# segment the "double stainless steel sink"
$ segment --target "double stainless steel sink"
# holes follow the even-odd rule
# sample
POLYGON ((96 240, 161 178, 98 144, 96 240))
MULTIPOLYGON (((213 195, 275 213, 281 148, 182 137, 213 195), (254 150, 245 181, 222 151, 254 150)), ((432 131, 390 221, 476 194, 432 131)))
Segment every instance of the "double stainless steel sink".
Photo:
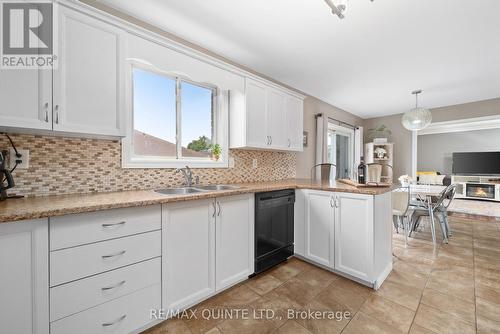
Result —
POLYGON ((229 190, 238 189, 238 186, 226 185, 221 185, 218 184, 214 185, 197 185, 189 187, 169 188, 155 190, 155 192, 165 195, 184 195, 203 192, 212 191, 216 191, 229 190))

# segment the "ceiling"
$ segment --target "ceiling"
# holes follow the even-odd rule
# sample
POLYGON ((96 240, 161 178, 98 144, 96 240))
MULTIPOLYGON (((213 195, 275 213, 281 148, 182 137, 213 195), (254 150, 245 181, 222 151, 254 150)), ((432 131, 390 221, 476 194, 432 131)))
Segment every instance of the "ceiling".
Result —
POLYGON ((341 20, 332 15, 324 0, 100 0, 104 3, 161 28, 340 108, 364 118, 368 118, 404 112, 413 106, 414 98, 409 92, 420 87, 424 91, 420 99, 422 107, 432 108, 500 97, 500 19, 500 0, 387 0, 349 0, 345 19, 341 20))

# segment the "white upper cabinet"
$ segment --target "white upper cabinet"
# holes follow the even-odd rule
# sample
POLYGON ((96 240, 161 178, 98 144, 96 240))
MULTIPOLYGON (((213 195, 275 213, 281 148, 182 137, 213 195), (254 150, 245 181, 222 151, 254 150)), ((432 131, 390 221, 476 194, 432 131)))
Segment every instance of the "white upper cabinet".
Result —
POLYGON ((303 113, 303 100, 295 95, 253 79, 246 78, 245 93, 232 91, 230 101, 230 148, 261 149, 291 151, 302 151, 303 113))
POLYGON ((123 75, 123 68, 121 60, 123 39, 121 30, 112 25, 65 7, 61 6, 59 10, 59 33, 58 46, 59 66, 54 71, 54 95, 53 118, 54 130, 63 132, 115 136, 122 135, 121 99, 123 75))
POLYGON ((295 151, 303 151, 303 100, 292 96, 287 96, 286 101, 285 107, 286 111, 287 131, 287 145, 288 149, 295 151))
POLYGON ((0 128, 7 127, 48 130, 52 130, 52 91, 51 87, 52 79, 51 70, 13 69, 6 70, 2 69, 0 72, 0 128))
MULTIPOLYGON (((259 148, 266 148, 269 144, 269 140, 266 123, 267 117, 267 113, 266 96, 267 92, 265 86, 257 82, 246 79, 246 126, 247 138, 246 138, 248 146, 259 148)), ((238 121, 245 122, 245 114, 239 114, 238 116, 234 116, 231 113, 231 117, 241 117, 238 121)), ((235 135, 239 135, 236 132, 235 135)))
POLYGON ((48 225, 46 219, 0 224, 0 333, 19 334, 49 334, 49 292, 48 225))

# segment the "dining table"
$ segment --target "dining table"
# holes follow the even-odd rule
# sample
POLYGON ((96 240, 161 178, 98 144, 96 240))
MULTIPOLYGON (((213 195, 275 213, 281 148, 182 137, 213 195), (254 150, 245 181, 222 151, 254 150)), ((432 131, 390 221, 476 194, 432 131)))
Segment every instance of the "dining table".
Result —
MULTIPOLYGON (((445 190, 447 186, 437 185, 426 185, 414 184, 410 186, 410 194, 416 196, 422 205, 428 210, 431 228, 432 239, 435 248, 437 244, 436 241, 436 234, 434 216, 434 211, 436 208, 433 203, 433 198, 437 198, 441 196, 445 190)), ((446 243, 448 242, 447 237, 445 232, 444 240, 446 243)))

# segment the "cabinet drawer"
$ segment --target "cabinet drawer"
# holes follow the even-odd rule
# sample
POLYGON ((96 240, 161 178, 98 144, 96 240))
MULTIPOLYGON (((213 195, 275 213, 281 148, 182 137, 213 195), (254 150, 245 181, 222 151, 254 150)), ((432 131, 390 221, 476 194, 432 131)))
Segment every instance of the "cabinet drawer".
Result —
POLYGON ((161 306, 161 290, 160 283, 111 301, 90 309, 51 323, 50 330, 51 334, 98 334, 102 333, 125 334, 141 328, 151 322, 150 313, 152 309, 159 309, 161 306))
POLYGON ((51 287, 88 276, 97 274, 145 260, 160 256, 161 254, 161 231, 155 231, 122 238, 56 251, 50 253, 50 277, 51 287))
POLYGON ((153 285, 161 283, 161 258, 156 258, 150 260, 84 279, 58 286, 50 289, 50 315, 51 321, 54 321, 112 300, 153 285))
POLYGON ((161 229, 161 206, 140 207, 119 209, 100 211, 89 213, 71 215, 56 217, 50 219, 50 250, 56 250, 120 237, 161 229))

